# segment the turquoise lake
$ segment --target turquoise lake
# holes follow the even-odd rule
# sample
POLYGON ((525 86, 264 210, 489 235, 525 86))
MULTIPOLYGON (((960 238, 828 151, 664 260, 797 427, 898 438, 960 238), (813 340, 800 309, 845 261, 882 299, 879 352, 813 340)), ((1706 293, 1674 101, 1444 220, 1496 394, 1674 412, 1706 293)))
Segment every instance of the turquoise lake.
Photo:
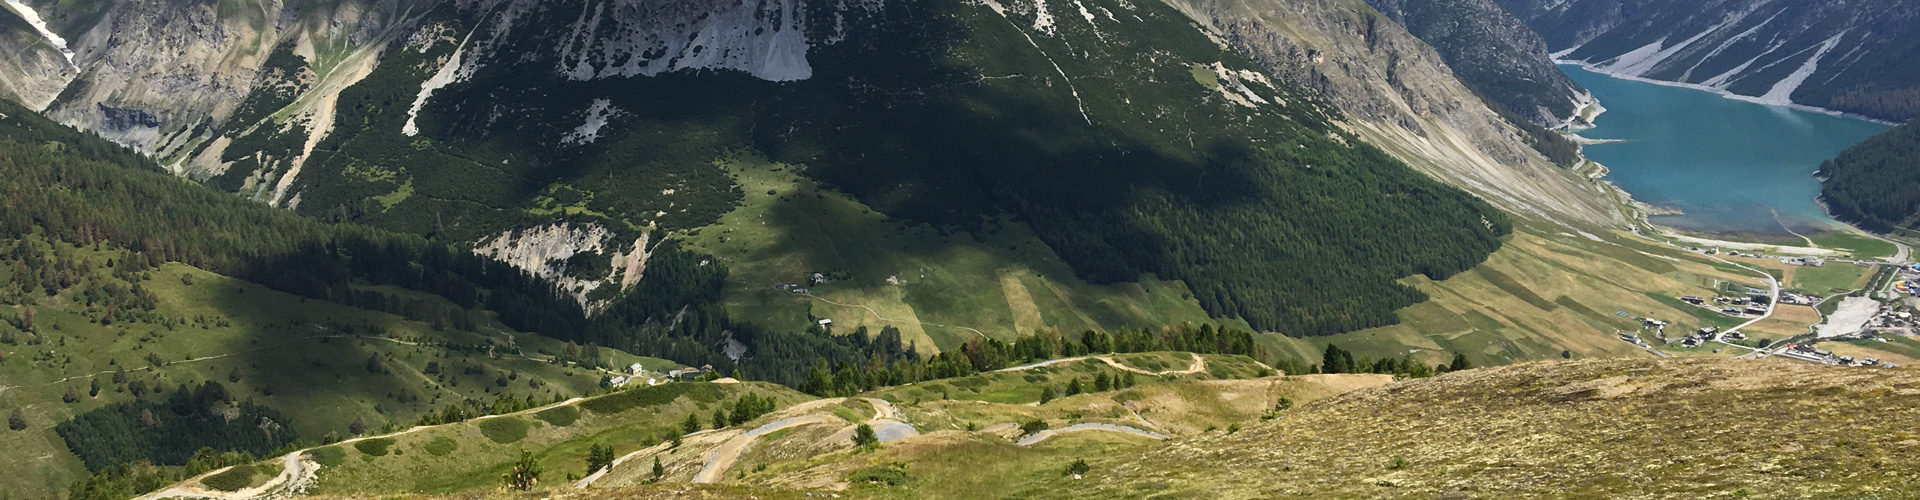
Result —
POLYGON ((1821 184, 1812 175, 1819 165, 1844 149, 1890 127, 1869 121, 1730 99, 1711 92, 1616 78, 1564 64, 1562 70, 1593 93, 1607 110, 1597 120, 1596 127, 1579 133, 1586 138, 1625 141, 1586 146, 1585 155, 1611 169, 1608 178, 1643 203, 1681 211, 1681 215, 1653 216, 1652 222, 1685 230, 1721 234, 1784 235, 1788 230, 1804 233, 1839 226, 1816 203, 1821 184))

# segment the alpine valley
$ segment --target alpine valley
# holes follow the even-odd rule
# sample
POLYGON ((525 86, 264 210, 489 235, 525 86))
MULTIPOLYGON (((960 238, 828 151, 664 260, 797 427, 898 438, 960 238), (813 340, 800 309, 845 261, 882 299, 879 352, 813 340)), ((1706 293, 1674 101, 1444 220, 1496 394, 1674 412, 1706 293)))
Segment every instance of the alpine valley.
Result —
POLYGON ((1766 104, 1893 122, 1920 116, 1911 2, 1565 0, 6 0, 0 12, 0 321, 0 500, 378 498, 1123 498, 1902 497, 1920 495, 1912 405, 1920 270, 1907 262, 1920 234, 1920 151, 1912 125, 1891 129, 1817 166, 1832 227, 1804 234, 1713 234, 1666 227, 1582 147, 1636 147, 1579 135, 1632 103, 1577 84, 1561 63, 1616 77, 1683 85, 1766 104))

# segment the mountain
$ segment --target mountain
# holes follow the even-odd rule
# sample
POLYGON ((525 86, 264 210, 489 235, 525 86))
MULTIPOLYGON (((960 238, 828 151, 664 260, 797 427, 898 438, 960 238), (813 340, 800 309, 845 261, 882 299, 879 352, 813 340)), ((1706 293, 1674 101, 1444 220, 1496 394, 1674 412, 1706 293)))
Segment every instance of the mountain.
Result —
MULTIPOLYGON (((590 2, 576 10, 529 2, 453 3, 424 1, 272 6, 261 4, 232 10, 188 2, 116 3, 92 13, 47 7, 54 31, 73 31, 82 74, 47 114, 152 153, 177 172, 312 216, 468 242, 549 276, 574 278, 565 285, 586 305, 602 303, 626 285, 611 267, 639 268, 650 245, 671 232, 707 228, 748 200, 727 158, 760 158, 806 172, 803 177, 892 221, 978 235, 1006 226, 1035 236, 1078 282, 1099 286, 1156 277, 1186 284, 1179 300, 1263 330, 1308 336, 1393 323, 1392 310, 1421 300, 1420 294, 1392 281, 1414 274, 1445 277, 1478 263, 1506 230, 1503 215, 1470 197, 1432 182, 1338 126, 1341 110, 1210 40, 1160 3, 1001 2, 917 9, 877 2, 846 5, 779 0, 733 4, 590 2), (180 51, 138 51, 134 45, 183 38, 197 44, 180 51), (127 68, 159 68, 174 75, 126 74, 127 68), (1150 78, 1120 78, 1121 67, 1150 78)), ((1603 221, 1609 214, 1565 174, 1478 164, 1448 182, 1488 188, 1497 201, 1560 217, 1603 221), (1509 182, 1545 184, 1568 192, 1504 193, 1509 182)), ((913 268, 864 269, 841 262, 824 271, 843 271, 868 290, 882 291, 913 268)), ((1523 164, 1533 155, 1494 128, 1496 157, 1523 164)), ((1140 325, 1089 310, 1095 327, 1140 325)), ((946 349, 965 339, 954 332, 927 338, 946 349)))
POLYGON ((1822 179, 1821 200, 1835 218, 1872 231, 1886 233, 1920 228, 1920 121, 1905 123, 1849 148, 1832 160, 1824 162, 1817 173, 1822 179))
MULTIPOLYGON (((1509 120, 1493 110, 1452 72, 1439 51, 1360 1, 1236 0, 1176 0, 1169 3, 1203 25, 1224 43, 1250 55, 1282 81, 1299 82, 1325 96, 1341 110, 1356 133, 1431 176, 1467 190, 1518 216, 1584 226, 1615 227, 1622 217, 1613 203, 1613 188, 1556 165, 1529 146, 1539 141, 1517 125, 1532 125, 1524 120, 1509 120)), ((1534 130, 1564 142, 1559 136, 1535 126, 1534 130)), ((1577 160, 1576 150, 1565 148, 1566 158, 1577 160)))
POLYGON ((1591 96, 1553 65, 1545 40, 1493 0, 1441 0, 1437 1, 1369 0, 1368 4, 1435 48, 1455 74, 1479 96, 1535 125, 1552 128, 1566 127, 1578 117, 1580 109, 1592 101, 1591 96))
POLYGON ((1643 0, 1497 0, 1541 34, 1556 57, 1588 64, 1610 74, 1693 84, 1771 103, 1794 103, 1859 114, 1883 120, 1904 121, 1920 115, 1920 73, 1911 62, 1920 52, 1920 3, 1900 0, 1877 0, 1846 2, 1811 2, 1784 0, 1709 0, 1695 3, 1643 0))

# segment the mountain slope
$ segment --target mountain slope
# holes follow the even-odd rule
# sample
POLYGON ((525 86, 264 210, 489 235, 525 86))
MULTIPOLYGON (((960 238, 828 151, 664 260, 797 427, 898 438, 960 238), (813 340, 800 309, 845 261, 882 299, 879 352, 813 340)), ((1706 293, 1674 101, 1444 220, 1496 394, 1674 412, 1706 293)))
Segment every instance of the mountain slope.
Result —
POLYGON ((1753 498, 1900 498, 1916 494, 1915 459, 1920 447, 1913 430, 1920 379, 1913 371, 1847 369, 1791 361, 1677 360, 1641 361, 1606 360, 1531 364, 1473 370, 1350 393, 1311 404, 1235 433, 1210 434, 1137 454, 1094 460, 1085 481, 1063 484, 1050 496, 1061 498, 1140 498, 1148 495, 1259 498, 1302 495, 1379 498, 1488 497, 1575 497, 1579 498, 1735 496, 1753 498))
POLYGON ((1892 232, 1903 229, 1910 230, 1920 227, 1920 121, 1907 123, 1877 135, 1844 151, 1834 159, 1823 163, 1817 173, 1822 179, 1821 199, 1834 217, 1876 232, 1892 232))
POLYGON ((1518 216, 1586 226, 1613 227, 1621 220, 1611 188, 1549 163, 1531 148, 1525 133, 1493 111, 1451 72, 1440 53, 1361 1, 1241 0, 1179 0, 1169 2, 1214 32, 1226 43, 1253 56, 1263 67, 1285 81, 1299 82, 1327 96, 1346 115, 1346 121, 1358 134, 1429 175, 1469 191, 1518 216))
POLYGON ((1555 128, 1567 125, 1591 97, 1553 65, 1544 40, 1493 0, 1455 0, 1435 1, 1369 0, 1368 4, 1434 47, 1458 77, 1479 95, 1538 126, 1555 128))
POLYGON ((1696 84, 1772 103, 1795 103, 1860 114, 1884 120, 1903 121, 1920 115, 1920 73, 1911 62, 1920 54, 1920 3, 1904 0, 1878 0, 1851 2, 1810 2, 1783 0, 1711 0, 1700 2, 1672 2, 1656 0, 1498 0, 1545 37, 1557 57, 1587 63, 1611 74, 1696 84))
POLYGON ((66 83, 71 80, 76 72, 63 50, 54 39, 49 38, 26 18, 27 11, 16 11, 22 7, 11 1, 0 6, 0 46, 7 49, 0 52, 0 99, 9 99, 26 104, 30 108, 39 109, 55 98, 66 83))

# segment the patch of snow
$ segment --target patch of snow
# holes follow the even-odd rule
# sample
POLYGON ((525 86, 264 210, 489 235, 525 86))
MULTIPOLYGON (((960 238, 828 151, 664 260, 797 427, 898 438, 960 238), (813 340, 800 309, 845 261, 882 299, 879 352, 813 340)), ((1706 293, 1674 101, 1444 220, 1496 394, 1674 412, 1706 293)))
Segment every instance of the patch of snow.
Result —
POLYGON ((586 121, 572 132, 562 137, 561 142, 574 145, 589 144, 598 139, 600 129, 606 125, 609 120, 622 114, 621 110, 613 107, 609 99, 595 99, 587 112, 586 121))
POLYGON ((1848 32, 1843 31, 1822 42, 1817 51, 1794 72, 1774 85, 1768 92, 1759 98, 1762 102, 1785 104, 1791 104, 1791 96, 1794 91, 1817 71, 1818 64, 1825 55, 1838 45, 1840 41, 1848 32))
POLYGON ((1095 22, 1097 18, 1096 17, 1080 0, 1074 0, 1074 3, 1078 10, 1085 20, 1089 22, 1090 24, 1095 22))
POLYGON ((29 6, 25 4, 23 0, 5 0, 5 5, 15 12, 31 25, 36 31, 60 52, 70 66, 73 65, 74 54, 69 48, 66 40, 49 29, 43 19, 29 6))

